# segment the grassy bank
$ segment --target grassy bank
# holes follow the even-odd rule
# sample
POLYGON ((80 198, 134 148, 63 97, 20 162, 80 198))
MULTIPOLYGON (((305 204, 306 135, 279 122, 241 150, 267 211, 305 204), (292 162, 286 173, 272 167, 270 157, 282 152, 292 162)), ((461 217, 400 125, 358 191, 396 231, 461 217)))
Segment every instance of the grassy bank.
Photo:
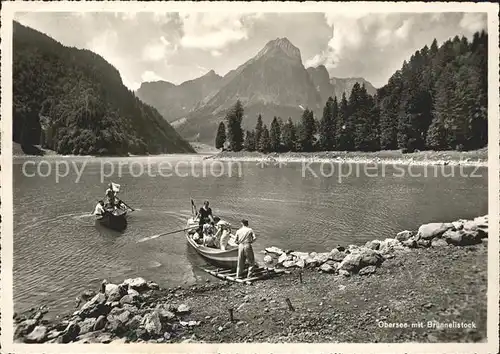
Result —
POLYGON ((244 151, 236 152, 224 151, 209 158, 218 160, 257 161, 264 159, 275 161, 291 162, 312 161, 322 162, 359 163, 381 163, 404 164, 433 164, 454 165, 458 164, 467 165, 483 165, 487 166, 488 154, 487 148, 478 150, 461 152, 459 151, 423 151, 403 154, 400 150, 388 150, 373 152, 330 151, 320 152, 297 152, 275 153, 264 154, 259 152, 252 152, 244 151))

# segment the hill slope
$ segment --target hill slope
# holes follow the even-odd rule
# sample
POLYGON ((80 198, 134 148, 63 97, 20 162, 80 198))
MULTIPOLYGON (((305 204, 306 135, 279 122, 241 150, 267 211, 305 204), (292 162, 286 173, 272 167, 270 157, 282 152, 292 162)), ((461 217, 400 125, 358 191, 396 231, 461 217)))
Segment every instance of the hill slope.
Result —
POLYGON ((169 82, 162 81, 142 83, 136 94, 140 99, 156 108, 168 122, 173 121, 182 116, 188 113, 196 107, 199 102, 219 88, 222 78, 212 70, 208 74, 196 79, 187 81, 179 85, 175 85, 169 82))
POLYGON ((13 140, 25 146, 41 145, 62 154, 117 155, 159 153, 195 152, 163 118, 154 108, 143 103, 123 85, 119 72, 101 57, 91 51, 66 47, 44 34, 15 22, 13 36, 13 140))

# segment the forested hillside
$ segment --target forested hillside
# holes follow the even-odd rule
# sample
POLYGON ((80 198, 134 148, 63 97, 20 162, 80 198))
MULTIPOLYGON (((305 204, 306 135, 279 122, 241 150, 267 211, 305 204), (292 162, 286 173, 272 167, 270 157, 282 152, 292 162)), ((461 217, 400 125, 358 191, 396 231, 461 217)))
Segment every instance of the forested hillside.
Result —
MULTIPOLYGON (((243 134, 236 135, 242 142, 235 142, 232 132, 240 130, 232 112, 226 117, 229 133, 224 135, 220 126, 216 145, 221 146, 222 136, 228 136, 230 149, 241 146, 247 150, 258 150, 263 152, 280 151, 319 151, 324 150, 369 151, 401 149, 405 152, 420 150, 471 150, 486 147, 488 140, 487 100, 488 96, 487 69, 487 34, 483 32, 474 34, 472 41, 464 37, 450 39, 438 47, 436 40, 416 52, 389 80, 388 84, 378 90, 374 96, 370 95, 364 85, 355 82, 348 99, 344 93, 340 99, 330 97, 324 107, 322 116, 319 120, 310 109, 306 109, 297 123, 286 117, 274 117, 270 128, 263 124, 263 118, 259 117, 256 128, 243 134)), ((239 102, 234 106, 242 109, 239 102)))
POLYGON ((13 37, 13 140, 27 147, 38 144, 62 154, 121 155, 134 154, 189 152, 194 151, 161 116, 155 109, 145 104, 123 85, 119 72, 101 57, 91 51, 65 47, 51 38, 39 32, 15 22, 13 37))

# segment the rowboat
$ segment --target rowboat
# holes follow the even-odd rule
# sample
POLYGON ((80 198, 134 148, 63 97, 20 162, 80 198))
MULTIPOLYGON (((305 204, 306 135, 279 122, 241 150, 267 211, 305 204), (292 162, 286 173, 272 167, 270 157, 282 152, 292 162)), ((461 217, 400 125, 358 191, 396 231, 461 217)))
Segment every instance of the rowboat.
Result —
POLYGON ((126 220, 127 213, 126 209, 119 208, 115 209, 111 208, 105 208, 105 214, 97 218, 100 224, 116 231, 123 231, 127 226, 127 218, 126 220))
POLYGON ((192 218, 190 218, 187 223, 187 228, 191 228, 191 230, 185 232, 186 238, 189 245, 202 257, 209 263, 218 266, 225 268, 232 269, 236 269, 237 265, 238 255, 238 249, 236 246, 232 246, 228 245, 228 249, 223 250, 216 248, 207 247, 197 243, 193 238, 195 232, 192 228, 193 225, 196 225, 196 221, 192 218))

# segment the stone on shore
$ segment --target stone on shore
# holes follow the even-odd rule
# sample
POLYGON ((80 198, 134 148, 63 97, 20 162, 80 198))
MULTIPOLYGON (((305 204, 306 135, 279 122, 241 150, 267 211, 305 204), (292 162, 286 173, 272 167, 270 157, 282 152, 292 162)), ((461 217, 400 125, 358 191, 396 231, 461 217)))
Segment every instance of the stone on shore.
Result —
POLYGON ((152 336, 159 336, 163 334, 162 330, 162 326, 159 313, 156 311, 151 312, 153 313, 149 313, 144 316, 143 321, 143 325, 145 330, 152 336))
POLYGON ((417 241, 414 240, 416 239, 411 238, 409 239, 408 239, 401 241, 401 244, 406 247, 411 248, 417 248, 417 241))
POLYGON ((26 343, 41 343, 46 339, 47 333, 47 328, 44 326, 36 326, 24 339, 26 343))
POLYGON ((473 245, 481 243, 481 237, 478 231, 474 231, 464 229, 456 231, 449 230, 443 234, 443 239, 449 244, 457 246, 462 246, 473 245))
POLYGON ((182 305, 179 305, 177 309, 177 313, 183 314, 184 313, 189 313, 191 310, 189 306, 184 304, 180 304, 182 305))
POLYGON ((449 244, 444 239, 440 238, 436 238, 431 241, 431 246, 434 247, 441 247, 446 246, 449 244))
POLYGON ((413 231, 405 230, 400 232, 396 235, 395 239, 403 243, 403 241, 405 241, 411 238, 415 235, 415 232, 413 231))
POLYGON ((99 316, 95 322, 93 327, 93 331, 96 331, 104 329, 106 325, 107 321, 106 317, 102 315, 100 316, 99 316))
POLYGON ((365 247, 374 250, 379 250, 381 243, 381 242, 377 240, 372 240, 374 241, 368 241, 365 245, 365 247))
POLYGON ((273 246, 273 247, 264 248, 266 249, 264 250, 268 253, 272 253, 278 255, 280 255, 284 253, 284 251, 279 248, 273 246))
POLYGON ((109 305, 105 305, 107 300, 105 294, 101 293, 97 293, 93 298, 83 305, 81 309, 77 311, 80 317, 84 318, 91 317, 97 317, 101 315, 106 315, 111 309, 109 305))
POLYGON ((137 278, 130 279, 130 278, 125 280, 123 283, 128 285, 128 287, 136 290, 140 292, 140 291, 149 289, 148 284, 145 279, 141 277, 137 277, 137 278))
POLYGON ((68 343, 74 341, 78 336, 80 332, 80 326, 75 322, 70 322, 67 326, 62 335, 60 338, 61 338, 62 343, 68 343))
POLYGON ((325 263, 321 265, 319 269, 323 272, 326 273, 335 273, 336 269, 334 267, 327 263, 325 263))
POLYGON ((376 272, 376 266, 372 265, 370 266, 368 266, 361 269, 358 274, 361 275, 367 275, 372 274, 376 272))
MULTIPOLYGON (((87 317, 89 318, 85 318, 84 321, 83 321, 79 323, 80 329, 80 334, 84 334, 93 331, 94 326, 97 320, 98 319, 91 317, 87 317)), ((104 317, 102 314, 99 318, 104 317)))
POLYGON ((134 294, 127 294, 120 299, 120 303, 121 305, 128 304, 134 304, 139 302, 140 300, 140 295, 134 294))
POLYGON ((15 337, 18 338, 23 337, 34 329, 37 324, 37 321, 33 319, 28 319, 18 324, 15 330, 15 337))
POLYGON ((330 259, 336 262, 342 262, 346 255, 346 254, 340 251, 337 248, 333 248, 329 255, 329 259, 330 259))
POLYGON ((427 223, 429 224, 424 224, 420 226, 417 235, 417 239, 420 238, 427 240, 431 240, 436 237, 440 237, 442 235, 449 229, 453 228, 453 224, 451 223, 427 223))

